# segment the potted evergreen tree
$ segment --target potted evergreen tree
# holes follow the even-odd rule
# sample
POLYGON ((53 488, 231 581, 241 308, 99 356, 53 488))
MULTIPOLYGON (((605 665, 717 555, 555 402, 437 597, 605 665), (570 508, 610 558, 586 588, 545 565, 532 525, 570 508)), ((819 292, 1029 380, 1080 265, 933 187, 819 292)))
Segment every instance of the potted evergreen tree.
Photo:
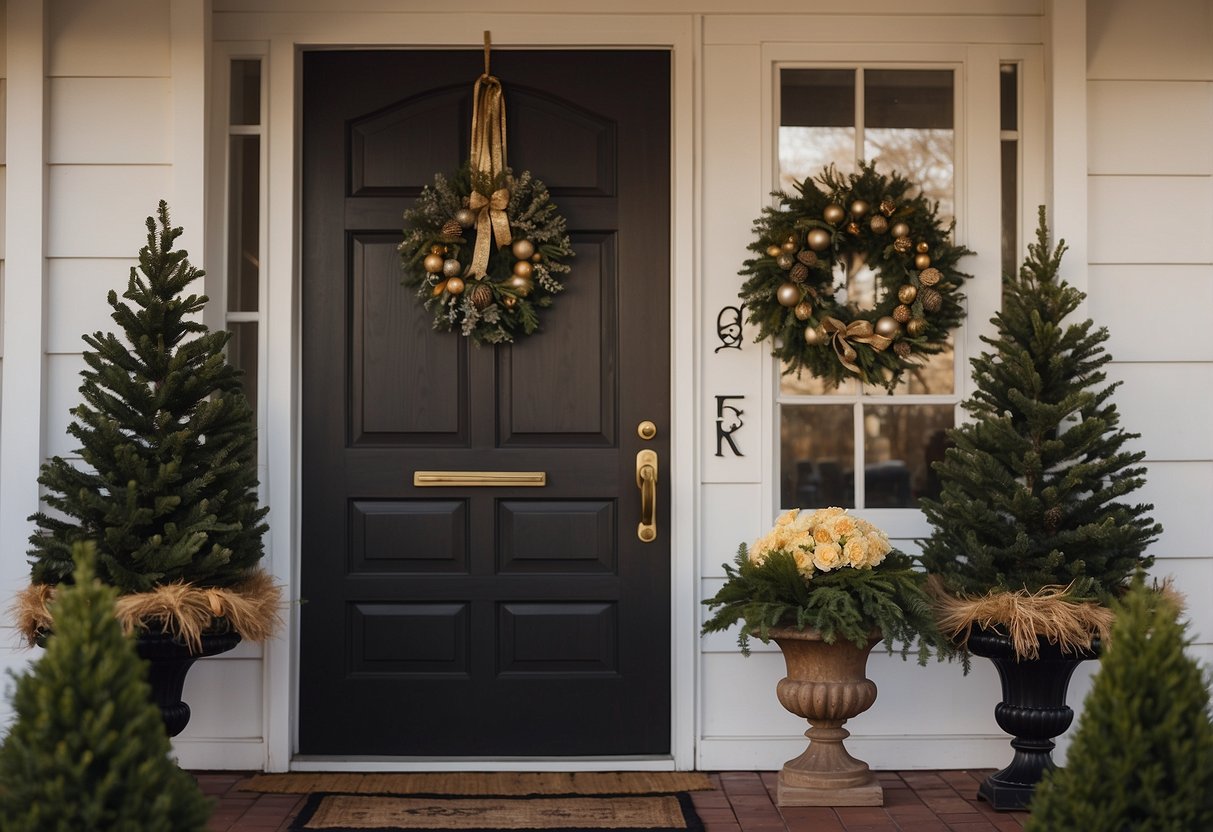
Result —
POLYGON ((1138 581, 1117 607, 1116 618, 1064 768, 1046 774, 1031 803, 1032 815, 1025 828, 1031 832, 1058 830, 1213 830, 1213 725, 1210 721, 1208 680, 1195 660, 1184 652, 1189 642, 1177 599, 1168 592, 1156 592, 1138 581))
POLYGON ((1065 323, 1085 296, 1058 276, 1064 241, 1052 251, 1043 207, 1036 239, 1022 268, 1005 281, 1002 310, 993 318, 998 334, 984 340, 992 349, 971 361, 977 390, 963 405, 972 418, 948 433, 952 446, 934 467, 942 484, 939 499, 921 501, 933 533, 922 544, 922 560, 933 580, 942 633, 951 637, 967 661, 968 652, 991 659, 1000 675, 1004 698, 994 711, 1000 727, 1015 737, 1013 763, 985 780, 978 793, 997 809, 1018 809, 1027 804, 1043 772, 1052 767, 1053 738, 1065 731, 1074 717, 1064 700, 1068 681, 1080 661, 1095 657, 1113 619, 1108 603, 1123 593, 1132 575, 1152 562, 1145 550, 1162 529, 1147 514, 1154 506, 1124 502, 1143 482, 1142 452, 1126 448, 1137 435, 1123 431, 1104 368, 1111 358, 1103 346, 1109 334, 1091 322, 1065 323))
POLYGON ((30 538, 31 584, 18 598, 19 626, 32 644, 55 630, 50 604, 57 586, 73 581, 73 547, 84 540, 97 542, 97 578, 119 591, 116 612, 128 630, 137 631, 139 655, 152 660, 151 683, 171 737, 183 729, 190 715, 180 696, 186 672, 195 659, 231 649, 243 638, 260 641, 271 635, 278 621, 279 590, 260 566, 267 509, 258 504, 253 413, 241 387, 241 373, 225 359, 226 331, 212 332, 197 318, 208 298, 183 292, 204 273, 189 263, 186 251, 173 248, 183 229, 171 227, 166 203, 160 201, 157 219, 147 218, 148 236, 121 300, 113 290, 107 299, 122 336, 99 332, 85 336, 82 400, 67 431, 79 444, 79 464, 56 456, 43 465, 39 479, 48 510, 30 516, 37 527, 30 538))
POLYGON ((8 832, 34 832, 137 829, 149 832, 205 832, 211 806, 189 774, 176 766, 169 757, 170 747, 159 712, 150 701, 144 666, 114 614, 115 590, 95 580, 92 543, 78 545, 73 578, 54 599, 55 635, 33 668, 17 679, 12 698, 16 718, 0 748, 0 828, 8 832))

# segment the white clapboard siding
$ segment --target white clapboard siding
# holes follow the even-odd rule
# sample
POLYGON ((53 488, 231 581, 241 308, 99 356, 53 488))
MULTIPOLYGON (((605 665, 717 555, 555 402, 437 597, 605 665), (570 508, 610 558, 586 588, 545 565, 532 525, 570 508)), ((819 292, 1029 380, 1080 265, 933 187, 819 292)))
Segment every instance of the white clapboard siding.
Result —
POLYGON ((1213 133, 1213 81, 1140 81, 1107 80, 1088 82, 1088 115, 1092 124, 1116 125, 1116 129, 1101 129, 1089 135, 1089 174, 1213 175, 1213 146, 1203 139, 1213 133))
POLYGON ((56 0, 48 5, 48 75, 52 77, 157 77, 170 75, 170 3, 159 0, 56 0))
MULTIPOLYGON (((1158 541, 1150 550, 1156 557, 1177 558, 1213 558, 1213 541, 1207 507, 1213 506, 1213 465, 1207 460, 1187 460, 1176 462, 1146 462, 1145 485, 1131 496, 1132 502, 1154 505, 1151 516, 1164 527, 1158 541)), ((1207 587, 1192 587, 1191 591, 1204 596, 1213 588, 1212 584, 1207 587)))
POLYGON ((49 205, 55 206, 48 219, 48 257, 132 257, 146 242, 146 218, 155 213, 159 200, 167 197, 171 184, 172 168, 164 165, 55 165, 48 168, 49 205))
POLYGON ((56 258, 48 261, 48 307, 47 314, 48 334, 47 353, 78 353, 85 348, 81 335, 98 332, 118 332, 118 326, 110 317, 112 310, 107 301, 107 294, 112 289, 122 295, 128 283, 130 268, 139 262, 133 258, 56 258))
POLYGON ((1087 50, 1089 80, 1108 79, 1213 80, 1213 15, 1207 0, 1154 0, 1146 4, 1137 0, 1101 0, 1087 4, 1088 37, 1087 50))
POLYGON ((1177 310, 1192 309, 1213 309, 1213 264, 1155 264, 1115 264, 1091 265, 1089 272, 1087 313, 1100 325, 1108 328, 1110 337, 1105 346, 1114 360, 1120 362, 1213 361, 1213 340, 1205 336, 1200 327, 1178 325, 1177 310))
POLYGON ((73 419, 69 411, 82 401, 79 389, 81 382, 80 372, 86 367, 83 356, 78 352, 47 355, 45 368, 46 410, 44 421, 46 428, 44 453, 47 458, 56 456, 75 457, 78 443, 76 439, 67 434, 67 427, 73 419))
POLYGON ((1124 382, 1115 397, 1123 428, 1141 435, 1126 446, 1134 450, 1145 450, 1147 460, 1158 461, 1199 460, 1213 462, 1213 431, 1208 430, 1213 421, 1213 363, 1172 361, 1156 363, 1133 363, 1113 362, 1106 367, 1109 380, 1124 382))
POLYGON ((1197 233, 1197 229, 1213 229, 1213 177, 1200 175, 1182 176, 1101 176, 1088 177, 1089 208, 1089 257, 1091 263, 1145 264, 1166 263, 1207 264, 1213 261, 1213 234, 1197 233))
POLYGON ((168 78, 71 77, 49 79, 50 133, 48 160, 50 164, 169 164, 172 160, 170 129, 171 86, 168 78))

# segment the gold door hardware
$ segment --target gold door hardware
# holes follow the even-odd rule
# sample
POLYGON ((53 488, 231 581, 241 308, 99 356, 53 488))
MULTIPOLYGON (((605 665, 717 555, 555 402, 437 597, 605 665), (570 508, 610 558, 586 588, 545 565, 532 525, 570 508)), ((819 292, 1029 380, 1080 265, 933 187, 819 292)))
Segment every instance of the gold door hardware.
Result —
POLYGON ((413 485, 417 487, 448 487, 452 486, 475 487, 541 487, 546 485, 546 472, 540 471, 414 471, 413 485))
POLYGON ((639 423, 637 427, 637 433, 640 438, 646 440, 651 440, 657 435, 657 427, 651 420, 644 420, 639 423))
POLYGON ((638 538, 643 542, 651 542, 656 539, 657 533, 655 516, 656 512, 656 496, 658 476, 658 457, 655 451, 646 449, 638 452, 636 456, 636 483, 641 493, 641 515, 637 530, 638 538))

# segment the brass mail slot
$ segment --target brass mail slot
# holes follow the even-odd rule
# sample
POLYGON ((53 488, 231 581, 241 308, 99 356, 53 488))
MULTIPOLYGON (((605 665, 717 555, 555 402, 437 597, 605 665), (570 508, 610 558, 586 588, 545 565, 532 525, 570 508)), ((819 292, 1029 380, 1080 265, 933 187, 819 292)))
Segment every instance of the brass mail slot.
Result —
POLYGON ((452 486, 473 487, 541 487, 546 485, 546 472, 540 471, 414 471, 413 485, 417 487, 448 487, 452 486))

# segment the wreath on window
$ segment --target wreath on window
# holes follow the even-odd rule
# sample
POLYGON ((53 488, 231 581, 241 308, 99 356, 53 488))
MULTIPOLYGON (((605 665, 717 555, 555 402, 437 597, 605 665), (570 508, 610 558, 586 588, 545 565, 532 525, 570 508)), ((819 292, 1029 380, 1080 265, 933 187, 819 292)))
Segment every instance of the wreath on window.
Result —
POLYGON ((861 162, 857 173, 843 175, 832 166, 796 185, 796 195, 776 191, 778 206, 765 209, 754 223, 755 240, 747 247, 758 256, 745 262, 740 274, 749 276, 740 290, 749 322, 758 326, 757 340, 772 339, 772 354, 785 363, 785 373, 808 371, 834 388, 850 377, 893 390, 906 370, 946 348, 948 332, 958 326, 964 315, 960 285, 969 276, 956 270, 958 260, 972 251, 950 243, 954 224, 944 227, 937 215, 938 205, 911 191, 914 185, 897 173, 884 176, 871 164, 861 162), (865 287, 855 278, 870 271, 873 285, 865 287))
POLYGON ((545 185, 527 171, 515 178, 508 168, 494 177, 475 175, 469 164, 449 178, 437 173, 433 185, 424 187, 414 207, 405 212, 405 237, 398 247, 405 272, 404 285, 416 287, 417 295, 434 317, 434 329, 455 330, 482 343, 508 343, 539 329, 539 310, 551 306, 554 296, 564 288, 557 275, 568 273, 571 267, 560 261, 573 255, 564 217, 558 213, 545 185), (487 245, 491 228, 498 242, 503 239, 495 213, 508 225, 502 244, 487 245), (478 245, 485 258, 477 267, 478 245))

